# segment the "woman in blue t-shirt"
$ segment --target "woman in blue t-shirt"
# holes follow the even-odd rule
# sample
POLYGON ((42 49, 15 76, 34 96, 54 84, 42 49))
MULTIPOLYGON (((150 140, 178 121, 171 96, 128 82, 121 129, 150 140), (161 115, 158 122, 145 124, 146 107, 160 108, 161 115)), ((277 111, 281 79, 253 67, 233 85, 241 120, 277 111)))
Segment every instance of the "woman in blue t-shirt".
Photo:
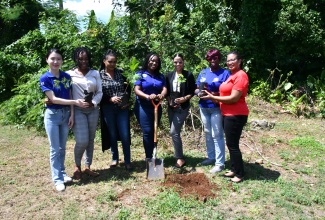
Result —
MULTIPOLYGON (((219 103, 212 102, 211 100, 206 100, 200 99, 199 103, 201 118, 203 122, 205 134, 207 150, 207 156, 209 157, 200 164, 205 165, 216 164, 210 171, 212 173, 220 172, 224 169, 225 157, 225 147, 224 134, 222 123, 222 117, 220 109, 219 103)), ((219 50, 213 49, 208 51, 205 57, 209 63, 209 67, 202 70, 197 79, 197 85, 196 94, 200 97, 205 94, 200 90, 207 90, 214 94, 219 94, 219 86, 224 82, 225 82, 230 75, 229 71, 222 68, 218 65, 222 57, 222 56, 219 50)))
MULTIPOLYGON (((143 133, 143 141, 145 153, 147 159, 152 158, 153 154, 154 144, 154 107, 151 100, 157 100, 161 101, 165 96, 167 92, 166 86, 165 79, 164 75, 160 73, 161 61, 158 55, 154 53, 149 53, 146 57, 143 65, 141 70, 135 73, 139 75, 139 79, 134 83, 134 91, 136 95, 136 99, 134 109, 136 117, 139 123, 143 133)), ((158 122, 160 121, 162 113, 162 109, 159 105, 158 112, 158 122)))
POLYGON ((71 79, 70 75, 60 70, 63 61, 62 54, 59 49, 50 49, 46 56, 46 61, 49 66, 49 70, 40 77, 40 87, 47 97, 46 108, 44 115, 44 123, 50 144, 50 159, 52 179, 56 187, 56 191, 64 191, 65 187, 64 183, 70 182, 73 180, 66 174, 64 165, 66 145, 69 129, 74 125, 74 113, 73 104, 83 108, 88 104, 82 100, 71 100, 71 79))

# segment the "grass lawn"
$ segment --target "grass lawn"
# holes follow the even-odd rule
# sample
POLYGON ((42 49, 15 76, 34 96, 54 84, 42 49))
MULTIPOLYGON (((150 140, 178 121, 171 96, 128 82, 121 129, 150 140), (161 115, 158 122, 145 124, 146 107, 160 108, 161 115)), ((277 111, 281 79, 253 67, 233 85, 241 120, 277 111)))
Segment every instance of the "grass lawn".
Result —
MULTIPOLYGON (((185 176, 195 173, 205 174, 211 186, 210 190, 214 196, 203 199, 197 196, 192 192, 188 195, 180 193, 176 186, 166 184, 162 181, 150 181, 146 179, 146 168, 144 160, 144 152, 140 135, 135 133, 132 137, 132 164, 135 170, 131 173, 124 170, 122 150, 120 146, 121 166, 114 169, 109 168, 111 157, 110 152, 102 153, 99 136, 97 134, 92 168, 101 174, 98 178, 85 177, 68 185, 66 191, 60 193, 56 192, 50 176, 48 139, 32 130, 20 129, 9 126, 0 126, 0 219, 325 219, 325 165, 324 158, 325 152, 324 121, 320 119, 302 119, 279 113, 281 108, 256 100, 249 100, 251 114, 248 121, 264 119, 275 124, 274 129, 260 130, 248 125, 242 135, 241 146, 245 164, 246 177, 242 183, 233 184, 219 174, 213 175, 208 172, 212 166, 201 166, 200 162, 205 158, 204 138, 200 138, 192 133, 184 133, 184 149, 187 165, 184 169, 176 170, 172 168, 174 163, 172 145, 168 133, 159 132, 158 157, 164 158, 165 176, 185 176)), ((66 170, 68 174, 73 175, 73 152, 74 142, 71 138, 67 143, 66 162, 66 170)), ((227 151, 226 171, 229 168, 229 156, 227 151)))

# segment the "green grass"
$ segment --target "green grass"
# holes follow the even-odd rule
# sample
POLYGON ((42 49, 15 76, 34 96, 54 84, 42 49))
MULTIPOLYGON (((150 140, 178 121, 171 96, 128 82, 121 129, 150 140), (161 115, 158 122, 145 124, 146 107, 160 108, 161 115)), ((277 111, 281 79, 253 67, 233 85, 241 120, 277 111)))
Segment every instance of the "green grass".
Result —
MULTIPOLYGON (((244 130, 251 138, 244 134, 241 142, 248 144, 241 146, 243 154, 245 170, 245 181, 239 184, 233 184, 219 175, 212 175, 208 172, 211 166, 203 167, 198 165, 206 155, 205 151, 204 138, 199 141, 198 137, 191 133, 186 133, 187 137, 184 141, 184 148, 187 164, 186 169, 180 171, 171 169, 175 162, 170 138, 167 133, 159 132, 159 157, 164 158, 165 173, 170 174, 177 173, 204 172, 212 183, 217 184, 216 198, 204 202, 193 197, 182 198, 173 188, 162 187, 161 181, 147 181, 146 176, 146 170, 144 160, 144 153, 140 135, 135 133, 132 137, 132 163, 135 168, 134 172, 128 173, 122 165, 113 170, 108 168, 112 157, 109 152, 102 153, 100 145, 99 132, 96 138, 93 169, 97 170, 101 175, 94 179, 86 177, 67 186, 67 190, 62 193, 56 193, 50 176, 48 139, 44 136, 39 136, 34 130, 20 129, 8 126, 1 126, 0 139, 0 219, 188 219, 321 219, 325 219, 325 163, 323 158, 325 142, 323 135, 323 121, 317 119, 309 120, 263 112, 267 110, 275 112, 272 108, 265 108, 254 112, 250 118, 258 118, 258 112, 263 116, 262 120, 268 115, 270 120, 277 120, 275 128, 267 131, 250 131, 249 126, 244 130), (265 159, 263 164, 256 164, 255 160, 262 157, 256 151, 255 144, 265 159)), ((73 172, 73 150, 74 142, 71 138, 67 143, 66 170, 70 176, 73 172)), ((226 169, 230 168, 229 155, 227 151, 226 169)), ((121 158, 124 158, 120 147, 121 158)))

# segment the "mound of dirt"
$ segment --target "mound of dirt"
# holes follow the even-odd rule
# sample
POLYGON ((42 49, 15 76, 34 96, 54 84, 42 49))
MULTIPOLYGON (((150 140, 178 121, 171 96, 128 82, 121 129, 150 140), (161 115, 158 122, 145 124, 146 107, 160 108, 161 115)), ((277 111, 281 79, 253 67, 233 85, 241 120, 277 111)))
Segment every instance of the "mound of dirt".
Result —
POLYGON ((182 197, 192 197, 198 200, 205 201, 210 198, 215 198, 216 196, 216 192, 218 188, 215 184, 211 183, 204 173, 191 173, 189 174, 171 174, 167 175, 166 179, 162 184, 163 186, 168 187, 173 187, 178 194, 182 197))

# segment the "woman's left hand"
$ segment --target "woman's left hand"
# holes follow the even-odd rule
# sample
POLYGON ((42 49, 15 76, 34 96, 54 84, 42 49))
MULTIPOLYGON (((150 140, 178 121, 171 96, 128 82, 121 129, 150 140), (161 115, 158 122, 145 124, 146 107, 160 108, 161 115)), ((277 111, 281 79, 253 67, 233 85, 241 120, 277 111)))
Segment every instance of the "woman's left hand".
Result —
POLYGON ((183 102, 187 102, 186 101, 185 97, 180 97, 175 99, 175 103, 180 104, 185 103, 183 102))
POLYGON ((74 116, 70 116, 69 119, 68 123, 68 127, 71 129, 73 127, 74 123, 74 116))
POLYGON ((159 98, 157 99, 161 100, 165 97, 163 96, 165 95, 159 94, 155 96, 157 97, 155 98, 159 98))

